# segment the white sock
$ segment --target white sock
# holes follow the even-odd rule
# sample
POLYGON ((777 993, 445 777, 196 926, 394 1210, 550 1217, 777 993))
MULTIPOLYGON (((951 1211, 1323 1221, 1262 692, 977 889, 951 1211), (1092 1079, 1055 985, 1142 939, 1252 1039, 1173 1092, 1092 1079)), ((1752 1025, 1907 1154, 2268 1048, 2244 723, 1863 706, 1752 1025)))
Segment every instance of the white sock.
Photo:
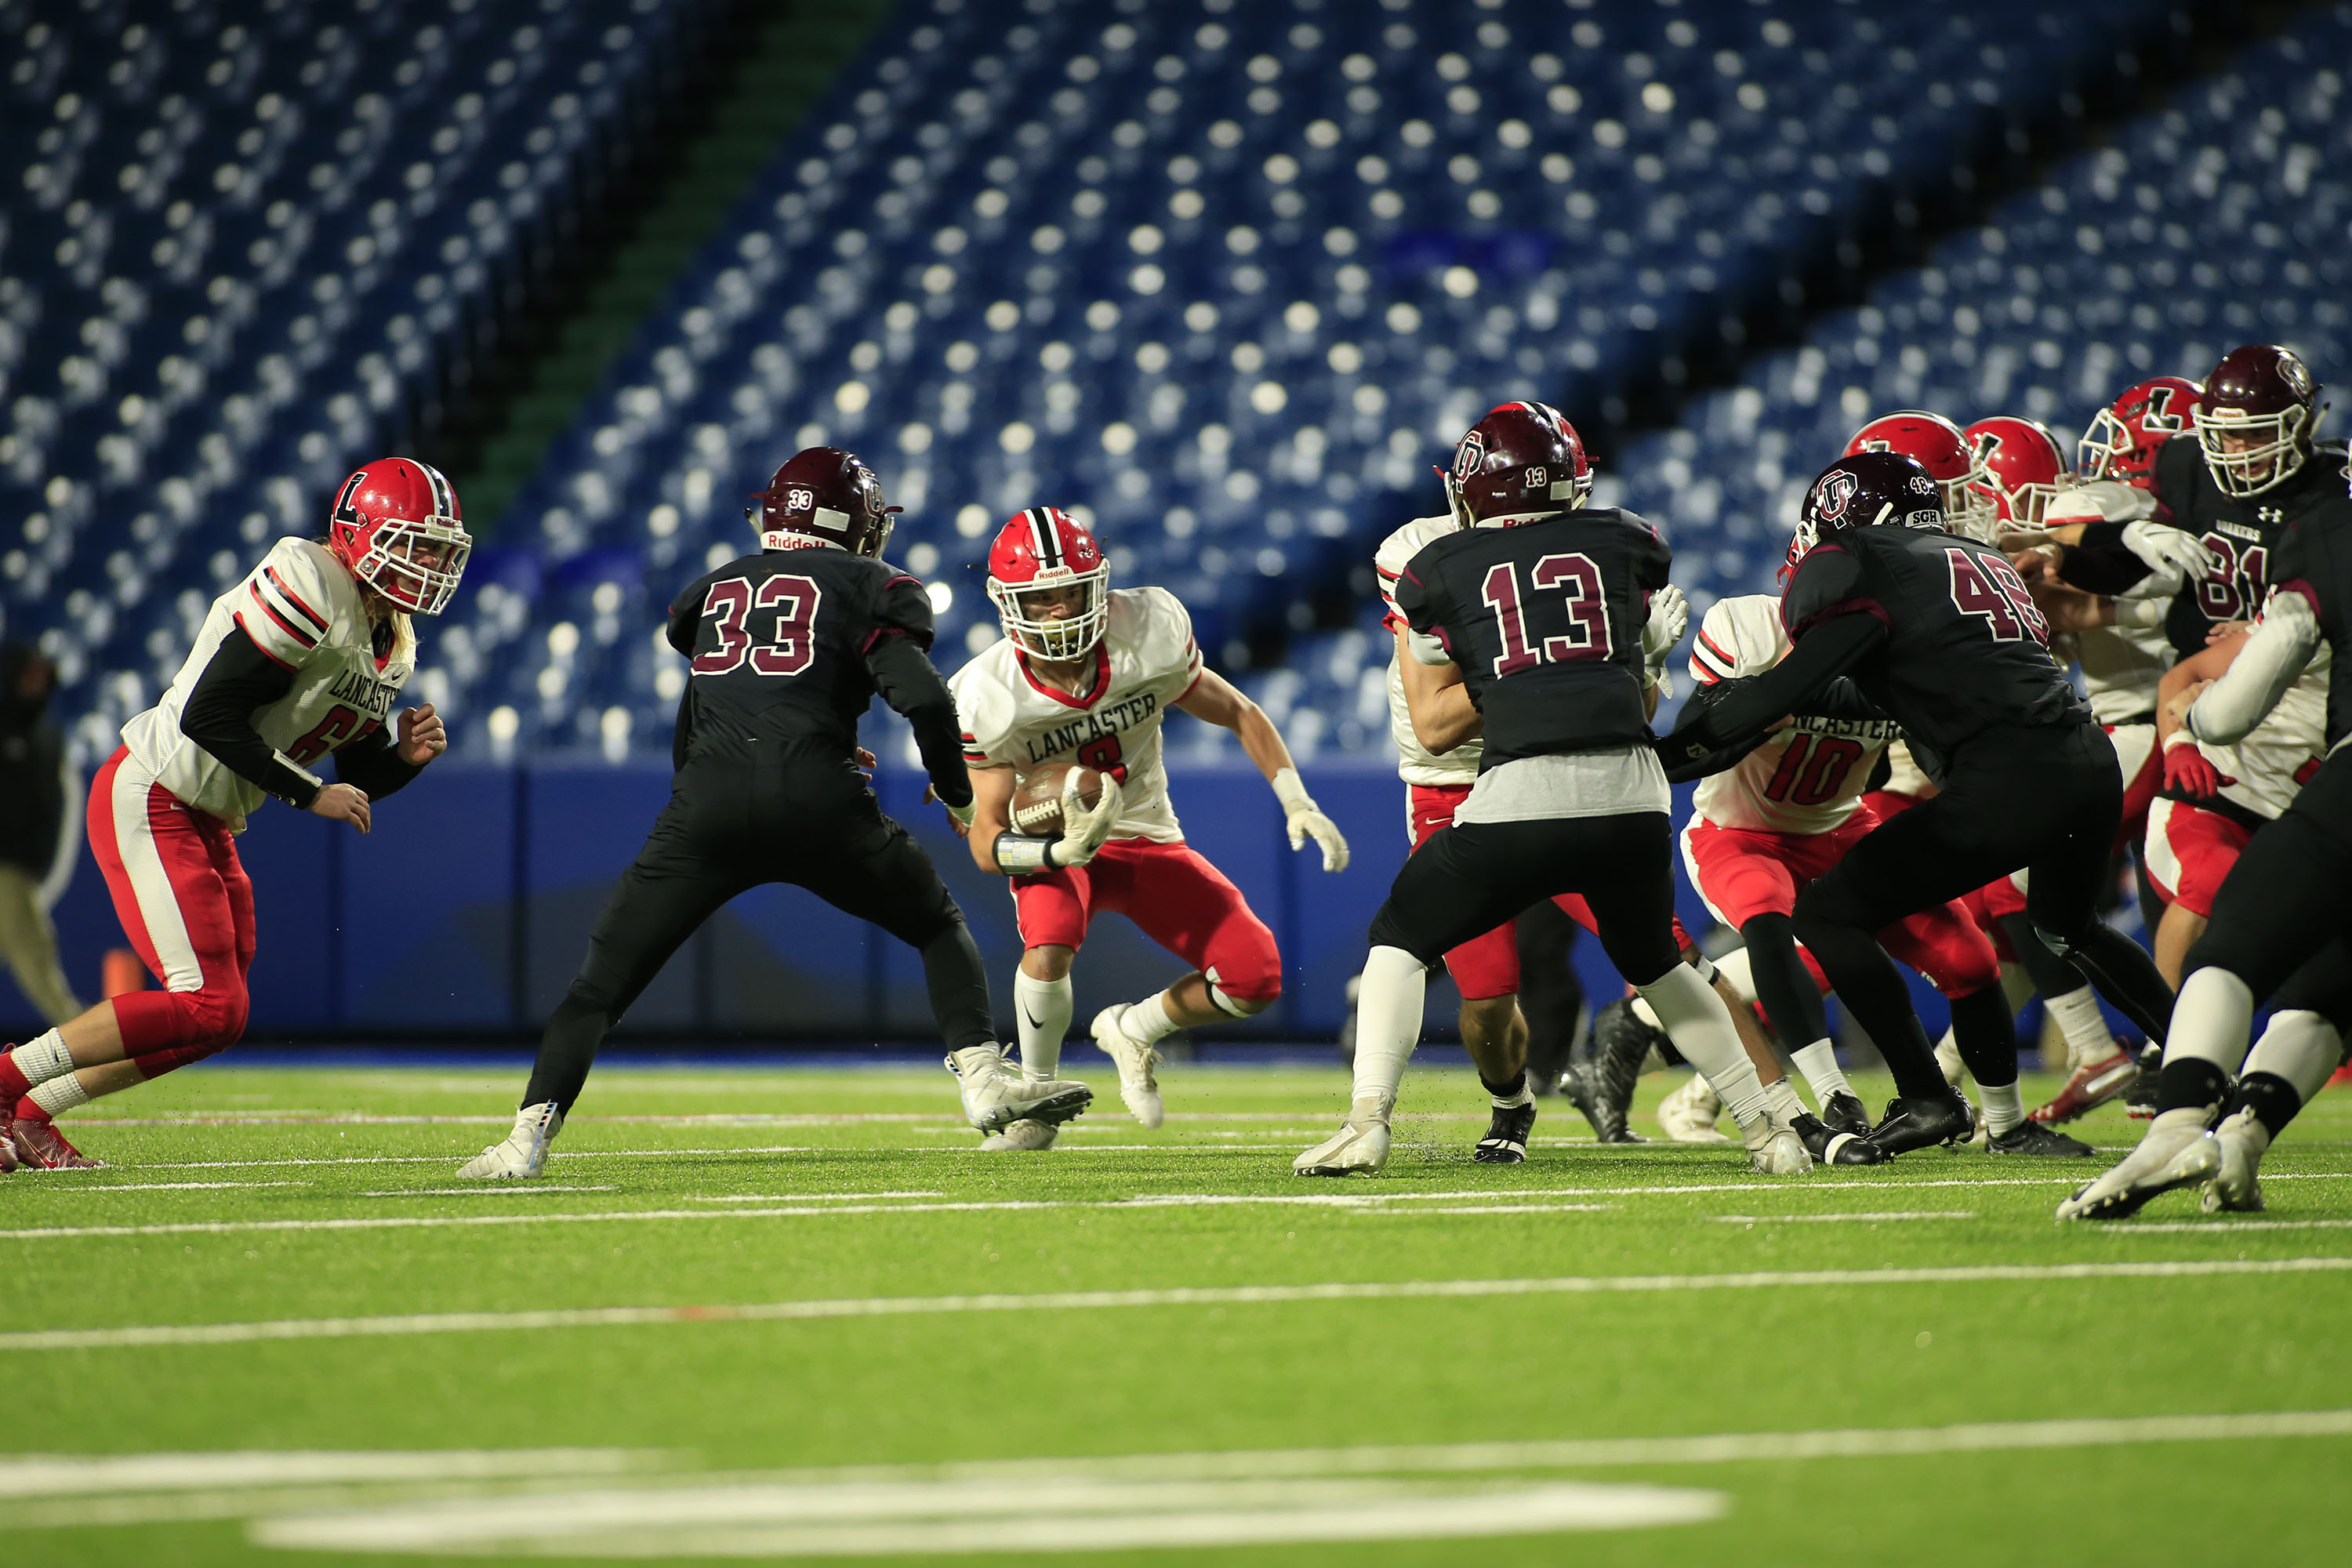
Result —
POLYGON ((67 1073, 37 1085, 26 1097, 52 1116, 88 1103, 91 1098, 76 1073, 67 1073))
POLYGON ((1392 1113, 1407 1061, 1417 1044, 1425 999, 1427 968, 1404 949, 1377 945, 1370 950, 1364 967, 1359 1002, 1350 1120, 1386 1121, 1392 1113))
POLYGON ((1805 1113, 1805 1109, 1796 1093, 1793 1086, 1785 1076, 1764 1087, 1765 1095, 1776 1122, 1785 1124, 1793 1121, 1795 1117, 1805 1113))
POLYGON ((2232 1074, 2246 1058, 2254 1000, 2245 982, 2227 970, 2210 966, 2189 974, 2178 994, 2168 1037, 2164 1043, 2166 1063, 2189 1056, 2210 1061, 2232 1074))
POLYGON ((1852 1095, 1853 1091, 1838 1063, 1832 1043, 1825 1037, 1792 1052, 1792 1059, 1820 1103, 1825 1107, 1832 1094, 1842 1093, 1852 1095))
POLYGON ((2265 1072, 2289 1082, 2306 1104, 2326 1084, 2343 1058, 2343 1037, 2323 1016, 2309 1011, 2291 1010, 2274 1014, 2244 1063, 2244 1074, 2265 1072))
POLYGON ((1720 997, 1686 965, 1678 965, 1641 990, 1679 1052, 1706 1076, 1738 1122, 1750 1149, 1760 1146, 1770 1136, 1772 1117, 1762 1085, 1741 1044, 1727 1009, 1720 997))
POLYGON ((2116 1047, 2092 987, 2085 985, 2062 996, 2044 998, 2045 1013, 2056 1022, 2068 1044, 2069 1070, 2112 1057, 2116 1047))
POLYGON ((1534 1099, 1528 1076, 1523 1069, 1520 1078, 1520 1086, 1515 1094, 1506 1097, 1490 1094, 1491 1105, 1496 1109, 1515 1109, 1533 1104, 1534 1099))
POLYGON ((1935 1050, 1936 1058, 1948 1084, 1957 1089, 1964 1078, 1969 1077, 1964 1061, 1958 1051, 1954 1032, 1948 1028, 1937 1042, 1935 1050))
POLYGON ((16 1067, 24 1073, 30 1085, 36 1086, 74 1070, 74 1064, 58 1029, 53 1028, 8 1052, 16 1067))
POLYGON ((1121 1027, 1132 1037, 1144 1044, 1153 1044, 1177 1029, 1179 1026, 1171 1015, 1167 1005, 1168 993, 1162 992, 1130 1006, 1121 1017, 1121 1027))
POLYGON ((1051 981, 1034 978, 1024 970, 1016 969, 1013 988, 1017 1016, 1020 1058, 1024 1076, 1032 1079, 1051 1079, 1057 1070, 1060 1053, 1074 1010, 1074 989, 1068 976, 1051 981))
POLYGON ((2014 1080, 2010 1084, 1999 1087, 1979 1085, 1979 1097, 1987 1130, 1991 1136, 2000 1136, 2025 1120, 2019 1084, 2014 1080))

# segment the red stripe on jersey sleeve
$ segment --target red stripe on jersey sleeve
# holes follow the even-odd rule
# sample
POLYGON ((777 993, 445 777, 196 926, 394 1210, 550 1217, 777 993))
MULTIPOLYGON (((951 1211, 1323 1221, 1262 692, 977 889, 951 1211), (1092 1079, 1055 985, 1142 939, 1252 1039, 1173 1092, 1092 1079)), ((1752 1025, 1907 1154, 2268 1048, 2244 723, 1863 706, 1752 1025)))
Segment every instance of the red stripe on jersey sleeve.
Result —
POLYGON ((295 671, 298 668, 270 651, 264 640, 255 636, 250 627, 245 622, 242 612, 233 614, 233 621, 248 638, 258 652, 274 663, 290 671, 295 671))
POLYGON ((1696 641, 1728 670, 1737 667, 1737 661, 1733 657, 1720 648, 1702 629, 1698 635, 1696 641))
POLYGON ((307 617, 315 626, 322 637, 329 629, 329 623, 289 587, 271 567, 265 565, 262 573, 271 585, 295 608, 307 617))

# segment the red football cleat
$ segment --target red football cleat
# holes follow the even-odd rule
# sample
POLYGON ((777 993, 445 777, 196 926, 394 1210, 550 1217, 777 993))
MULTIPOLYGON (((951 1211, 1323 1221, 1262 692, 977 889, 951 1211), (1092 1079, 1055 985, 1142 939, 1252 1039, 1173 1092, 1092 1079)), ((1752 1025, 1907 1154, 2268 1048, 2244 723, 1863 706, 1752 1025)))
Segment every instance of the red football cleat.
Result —
POLYGON ((2119 1046, 2113 1055, 2097 1062, 2076 1068, 2053 1100, 2030 1112, 2029 1120, 2047 1126, 2073 1121, 2125 1092, 2137 1078, 2137 1061, 2128 1050, 2119 1046))
POLYGON ((102 1168, 102 1163, 84 1156, 48 1122, 18 1120, 13 1125, 13 1140, 16 1154, 24 1164, 42 1169, 81 1169, 102 1168))

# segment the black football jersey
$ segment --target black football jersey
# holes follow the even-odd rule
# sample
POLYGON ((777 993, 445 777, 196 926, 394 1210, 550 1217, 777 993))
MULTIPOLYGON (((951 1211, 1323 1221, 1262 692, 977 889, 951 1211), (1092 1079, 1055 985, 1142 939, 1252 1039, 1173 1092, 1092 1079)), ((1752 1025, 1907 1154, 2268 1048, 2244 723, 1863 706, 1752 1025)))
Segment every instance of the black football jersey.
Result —
POLYGON ((1460 668, 1471 700, 1484 716, 1482 771, 1518 758, 1644 742, 1650 738, 1642 679, 1644 662, 1641 641, 1650 593, 1667 584, 1671 552, 1649 522, 1621 510, 1594 508, 1508 527, 1475 528, 1438 538, 1406 563, 1394 599, 1413 630, 1441 638, 1460 668))
POLYGON ((928 651, 933 637, 932 611, 920 581, 882 561, 820 546, 751 554, 728 563, 692 583, 670 605, 667 640, 690 661, 687 756, 749 761, 755 746, 815 742, 847 755, 855 749, 857 722, 877 691, 864 655, 882 637, 904 634, 928 651))
POLYGON ((2345 498, 2345 450, 2334 444, 2318 447, 2297 472, 2268 492, 2243 498, 2229 496, 2214 482, 2196 438, 2191 437, 2168 440, 2158 454, 2151 476, 2158 519, 2199 535, 2217 563, 2210 575, 2185 584, 2169 606, 2165 624, 2168 638, 2184 658, 2202 650, 2210 626, 2221 622, 2251 620, 2257 615, 2273 580, 2273 559, 2289 526, 2300 516, 2345 498))
MULTIPOLYGON (((2340 495, 2328 503, 2305 512, 2286 529, 2272 567, 2278 593, 2297 593, 2311 605, 2338 668, 2352 661, 2352 500, 2340 495)), ((2330 679, 2325 729, 2326 748, 2330 752, 2352 732, 2352 679, 2330 679)))
POLYGON ((1836 532, 1803 556, 1784 591, 1780 613, 1792 644, 1822 622, 1856 610, 1876 616, 1888 629, 1887 640, 1849 673, 1864 696, 1900 724, 1914 748, 1945 759, 1974 735, 1993 727, 2042 728, 2095 722, 2094 715, 2048 653, 2048 624, 2008 559, 1993 547, 1940 531, 1884 525, 1836 532))

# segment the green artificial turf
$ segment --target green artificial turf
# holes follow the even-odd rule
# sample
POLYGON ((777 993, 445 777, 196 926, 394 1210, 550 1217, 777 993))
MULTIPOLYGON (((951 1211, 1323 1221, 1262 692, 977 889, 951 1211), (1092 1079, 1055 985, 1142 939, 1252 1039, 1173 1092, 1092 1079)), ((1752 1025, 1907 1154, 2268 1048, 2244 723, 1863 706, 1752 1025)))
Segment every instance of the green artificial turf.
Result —
MULTIPOLYGON (((2322 1502, 2352 1471, 2352 1416, 2326 1416, 2315 1429, 2115 1426, 1633 1449, 1631 1439, 2352 1410, 2351 1271, 2063 1273, 2058 1266, 2352 1259, 2352 1093, 2324 1094, 2265 1163, 2268 1214, 2208 1221, 2188 1193, 2109 1227, 2053 1225, 2057 1199, 2100 1165, 1925 1151, 1883 1169, 1756 1178, 1735 1147, 1599 1148, 1563 1102, 1547 1100, 1527 1164, 1473 1164, 1485 1099, 1466 1071, 1415 1072, 1389 1172, 1376 1182, 1307 1183, 1288 1166, 1345 1109, 1340 1071, 1168 1067, 1168 1126, 1146 1133, 1120 1111, 1108 1066, 1081 1046, 1069 1065, 1103 1096, 1050 1153, 982 1156, 940 1071, 600 1070, 541 1184, 453 1193, 456 1163, 503 1133, 519 1072, 200 1068, 88 1110, 68 1129, 108 1169, 0 1178, 0 1529, 15 1561, 110 1564, 414 1562, 420 1509, 520 1507, 530 1521, 474 1554, 595 1561, 829 1548, 1013 1549, 1142 1539, 1057 1562, 1445 1563, 1976 1562, 2015 1551, 2063 1562, 2330 1557, 2337 1530, 2322 1502), (1643 1489, 1711 1520, 1479 1535, 1459 1520, 1559 1499, 1563 1483, 1643 1489), (322 1320, 681 1308, 627 1323, 319 1325, 322 1320), (194 1456, 260 1455, 246 1471, 35 1469, 26 1456, 194 1456), (272 1324, 218 1343, 58 1344, 30 1331, 272 1324), (1125 1300, 1115 1293, 1410 1281, 1457 1293, 1125 1300), (524 1477, 394 1472, 458 1451, 595 1450, 520 1462, 524 1477), (1187 1532, 1235 1514, 1317 1539, 1187 1546, 1187 1532), (406 1455, 307 1481, 287 1455, 406 1455), (832 1520, 799 1528, 734 1510, 781 1494, 832 1520), (719 1308, 831 1301, 818 1317, 730 1319, 719 1308), (1455 1446, 1571 1440, 1600 1447, 1467 1452, 1455 1446), (856 1490, 811 1468, 881 1466, 856 1490), (1857 1270, 2010 1270, 1876 1280, 1857 1270), (289 1550, 315 1526, 352 1550, 289 1550), (1100 1292, 1046 1307, 997 1298, 1100 1292), (1556 1282, 1496 1295, 1494 1280, 1556 1282)), ((2118 1153, 2138 1131, 2112 1107, 2074 1129, 2118 1153)), ((1635 1126, 1657 1135, 1648 1110, 1673 1081, 1647 1079, 1635 1126)))

